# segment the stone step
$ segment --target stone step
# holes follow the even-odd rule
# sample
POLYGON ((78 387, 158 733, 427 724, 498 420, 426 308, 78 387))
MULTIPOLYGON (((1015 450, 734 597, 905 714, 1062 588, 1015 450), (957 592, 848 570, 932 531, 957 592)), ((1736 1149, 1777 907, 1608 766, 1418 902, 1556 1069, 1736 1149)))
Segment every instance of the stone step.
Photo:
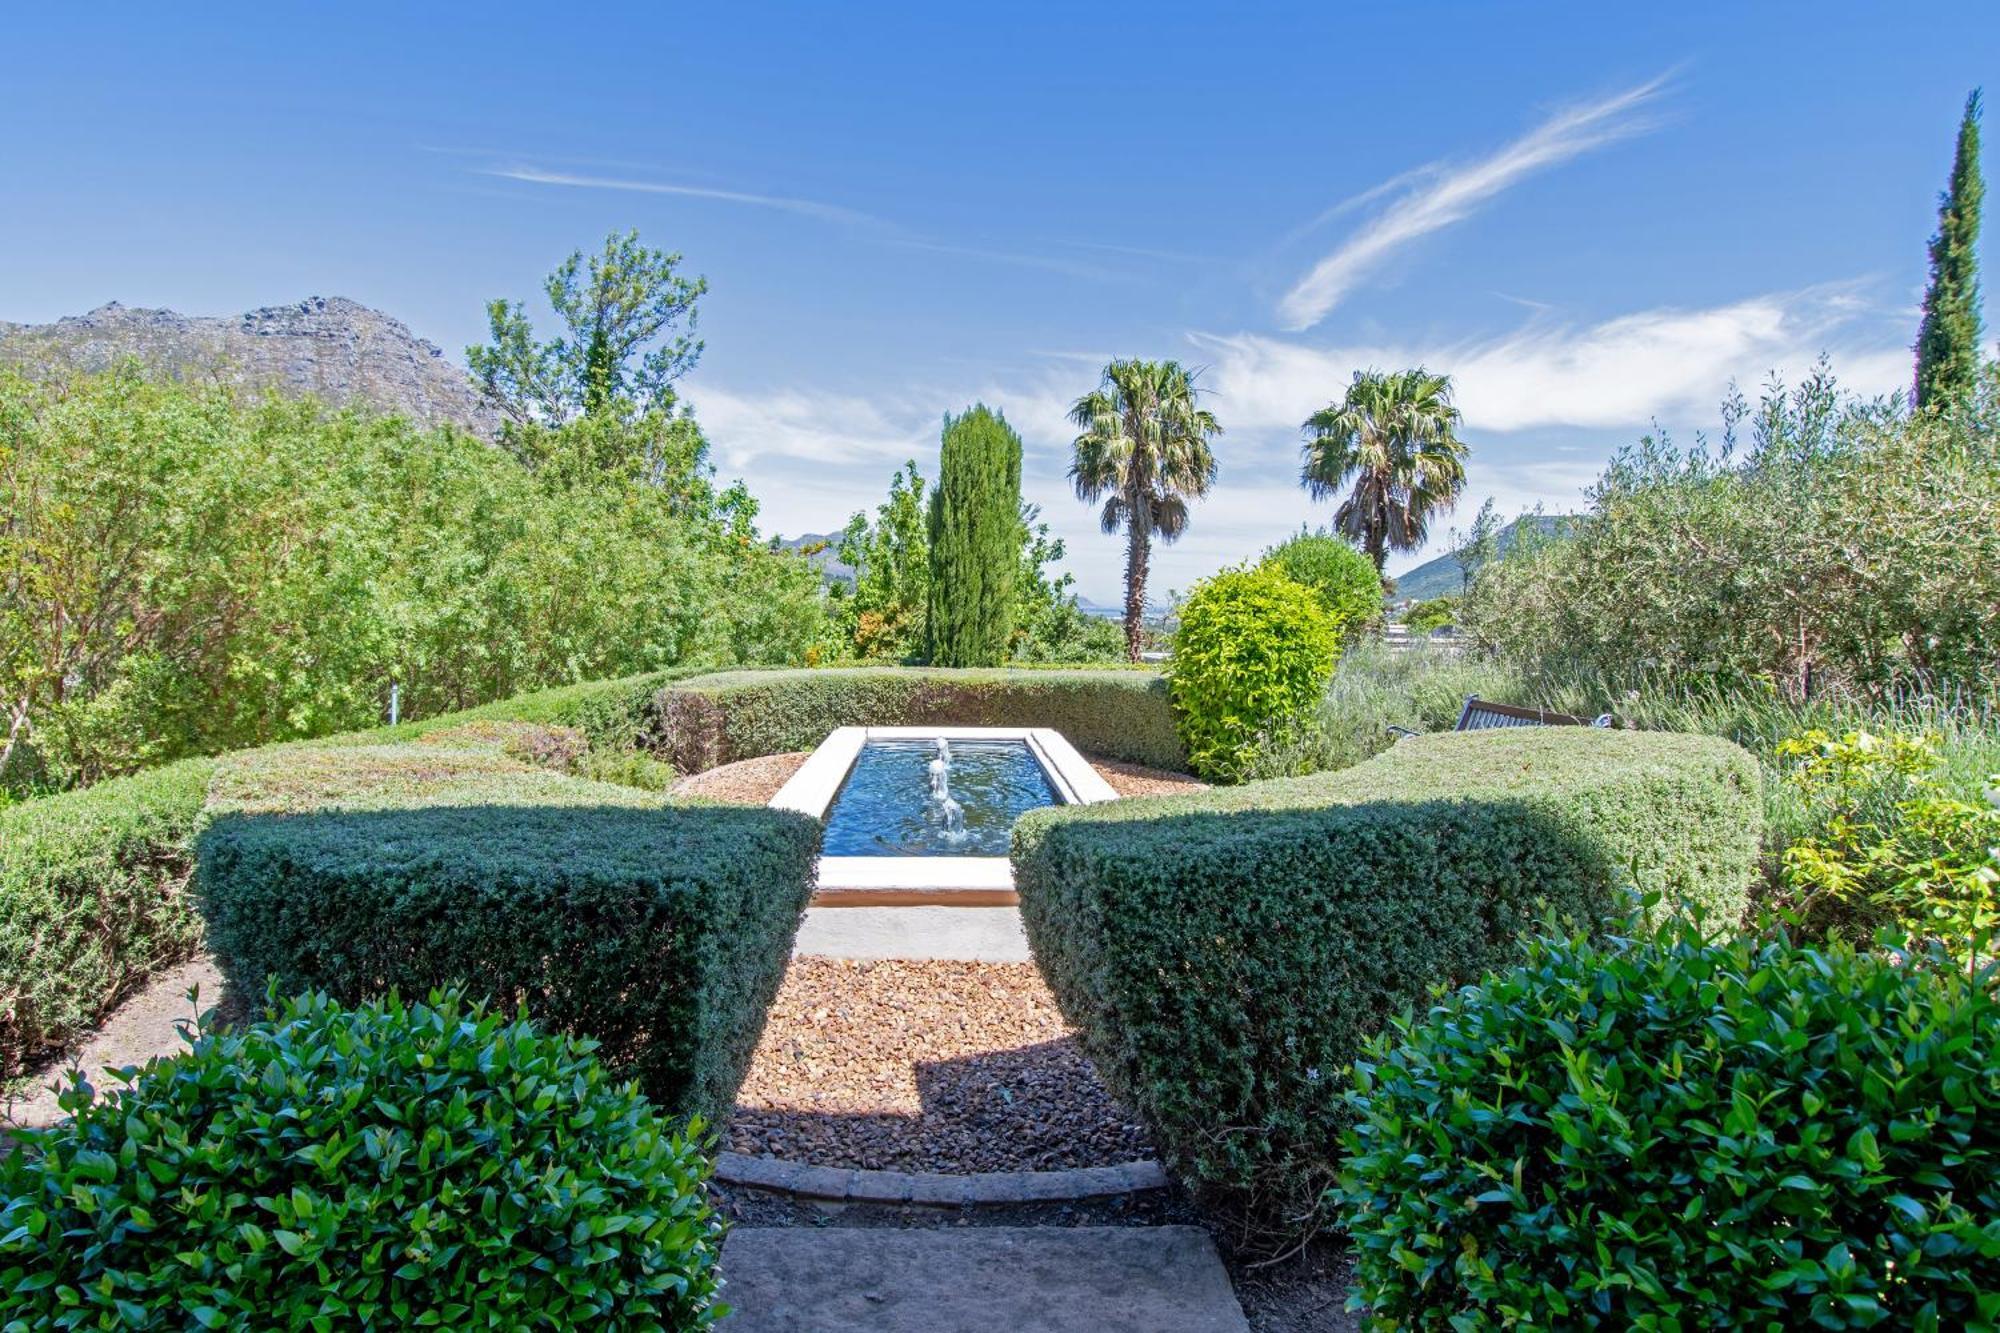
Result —
POLYGON ((971 1227, 897 1229, 862 1227, 741 1227, 731 1232, 723 1250, 724 1298, 736 1311, 722 1326, 732 1333, 1191 1333, 1247 1333, 1246 1322, 1212 1242, 1199 1227, 971 1227))

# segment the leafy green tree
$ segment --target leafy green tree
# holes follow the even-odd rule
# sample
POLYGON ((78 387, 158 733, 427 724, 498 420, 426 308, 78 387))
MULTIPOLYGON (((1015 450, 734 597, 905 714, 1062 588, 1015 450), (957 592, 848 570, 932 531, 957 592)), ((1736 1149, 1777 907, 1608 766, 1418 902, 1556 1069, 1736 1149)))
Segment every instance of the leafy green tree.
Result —
POLYGON ((1681 691, 1695 685, 1773 691, 1789 702, 1857 695, 1880 701, 1916 691, 1934 697, 1962 689, 1983 697, 2000 673, 2000 367, 1987 365, 1963 411, 1905 415, 1888 402, 1846 402, 1825 366, 1790 393, 1774 383, 1754 412, 1735 398, 1725 405, 1723 448, 1683 447, 1652 435, 1615 457, 1591 492, 1591 511, 1550 540, 1517 546, 1480 574, 1458 624, 1508 662, 1536 675, 1582 671, 1616 690, 1660 680, 1681 691), (1748 447, 1736 448, 1735 423, 1750 422, 1748 447))
POLYGON ((693 337, 699 298, 708 291, 705 278, 686 278, 677 271, 683 256, 644 247, 635 231, 607 236, 602 252, 587 259, 581 251, 571 254, 545 281, 544 292, 565 333, 549 341, 538 341, 522 304, 501 299, 489 303, 490 344, 468 348, 468 367, 515 422, 558 427, 583 416, 636 416, 655 411, 671 415, 678 403, 673 383, 696 365, 704 345, 693 337))
POLYGON ((1459 598, 1451 596, 1441 596, 1412 604, 1403 615, 1403 625, 1413 633, 1428 634, 1432 631, 1455 623, 1459 598))
POLYGON ((1463 417, 1452 403, 1450 378, 1421 368, 1391 373, 1357 371, 1342 400, 1318 411, 1305 422, 1301 483, 1316 500, 1333 496, 1352 480, 1352 488, 1335 512, 1336 529, 1362 546, 1380 572, 1390 551, 1409 551, 1423 544, 1432 515, 1452 508, 1463 485, 1466 447, 1456 436, 1463 417))
POLYGON ((996 665, 1008 657, 1016 608, 1014 585, 1026 536, 1020 516, 1021 440, 1001 415, 980 404, 956 417, 947 417, 942 434, 938 483, 931 495, 928 538, 931 569, 926 635, 928 660, 940 666, 996 665))
POLYGON ((857 657, 898 659, 914 654, 923 644, 930 585, 929 526, 927 519, 927 484, 912 459, 893 475, 887 499, 878 507, 872 523, 865 513, 855 513, 843 532, 836 550, 841 561, 855 568, 854 588, 836 602, 836 613, 857 657))
POLYGON ((1184 531, 1189 517, 1188 500, 1206 495, 1217 471, 1211 441, 1223 431, 1213 414, 1199 406, 1195 375, 1174 361, 1121 360, 1107 364, 1098 387, 1075 402, 1070 417, 1081 433, 1075 438, 1070 475, 1079 498, 1089 504, 1104 500, 1100 526, 1109 535, 1124 529, 1127 540, 1124 624, 1128 658, 1136 663, 1140 656, 1152 540, 1175 541, 1184 531))
POLYGON ((242 399, 225 388, 152 380, 130 369, 39 383, 0 375, 0 787, 65 787, 191 754, 370 725, 381 719, 392 682, 412 719, 547 686, 680 664, 803 662, 825 637, 825 597, 810 564, 756 540, 754 503, 739 487, 714 498, 706 517, 690 517, 676 493, 611 474, 535 472, 486 443, 455 431, 419 431, 399 418, 329 412, 312 400, 242 399))
POLYGON ((1450 532, 1450 554, 1461 571, 1461 591, 1469 590, 1473 579, 1481 568, 1497 555, 1499 524, 1493 500, 1489 496, 1482 503, 1468 530, 1462 534, 1455 528, 1450 532))
POLYGON ((1971 394, 1979 370, 1981 329, 1976 253, 1984 189, 1979 160, 1980 91, 1973 91, 1966 100, 1947 191, 1940 197, 1938 230, 1929 244, 1930 275, 1916 347, 1915 405, 1918 409, 1961 403, 1971 394))
POLYGON ((1015 585, 1016 604, 1011 658, 1024 662, 1045 663, 1113 662, 1125 657, 1125 646, 1121 630, 1112 622, 1082 610, 1073 591, 1073 575, 1051 573, 1066 557, 1066 544, 1053 535, 1038 506, 1022 501, 1020 517, 1024 538, 1015 585))
POLYGON ((1302 531, 1266 553, 1261 564, 1275 569, 1317 593, 1334 626, 1345 636, 1382 618, 1384 596, 1382 578, 1369 558, 1345 540, 1326 533, 1302 531))

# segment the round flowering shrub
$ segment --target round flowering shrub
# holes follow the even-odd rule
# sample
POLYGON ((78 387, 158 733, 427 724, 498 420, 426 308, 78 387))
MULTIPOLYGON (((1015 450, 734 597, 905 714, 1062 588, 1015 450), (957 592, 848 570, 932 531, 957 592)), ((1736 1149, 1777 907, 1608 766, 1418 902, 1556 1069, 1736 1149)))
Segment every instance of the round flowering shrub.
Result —
POLYGON ((1348 1162, 1333 1195, 1352 1239, 1358 1296, 1380 1328, 1994 1328, 2000 1321, 2000 1000, 1945 957, 1798 947, 1777 934, 1710 942, 1688 923, 1669 923, 1634 941, 1533 943, 1524 965, 1448 996, 1425 1017, 1385 1032, 1355 1068, 1348 1162))
POLYGON ((1262 742, 1275 731, 1297 722, 1317 704, 1334 666, 1341 635, 1318 594, 1271 566, 1223 571, 1197 585, 1180 609, 1169 681, 1170 699, 1193 772, 1211 780, 1233 782, 1246 776, 1262 742))
POLYGON ((674 1133, 630 1083, 612 1084, 585 1041, 548 1035, 445 994, 415 1006, 390 1000, 345 1010, 322 996, 304 996, 239 1031, 203 1030, 187 1053, 153 1063, 94 1100, 81 1079, 62 1098, 71 1122, 34 1135, 0 1165, 0 1329, 215 1328, 304 1329, 420 1328, 701 1329, 715 1323, 720 1225, 707 1202, 707 1160, 688 1137, 674 1133))

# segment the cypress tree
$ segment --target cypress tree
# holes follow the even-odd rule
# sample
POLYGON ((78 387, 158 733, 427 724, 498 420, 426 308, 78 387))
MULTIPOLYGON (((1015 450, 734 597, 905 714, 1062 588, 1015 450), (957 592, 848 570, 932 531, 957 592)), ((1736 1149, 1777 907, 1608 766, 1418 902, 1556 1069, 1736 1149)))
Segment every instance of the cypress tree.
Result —
POLYGON ((1020 516, 1021 440, 1002 417, 981 404, 944 421, 938 478, 929 514, 931 575, 927 636, 929 661, 942 666, 998 665, 1007 658, 1013 626, 1016 578, 1025 534, 1020 516))
POLYGON ((1974 386, 1980 362, 1980 321, 1975 250, 1984 188, 1979 165, 1980 92, 1976 89, 1966 100, 1948 190, 1940 197, 1939 230, 1929 243, 1930 275, 1916 349, 1915 407, 1944 406, 1963 399, 1974 386))

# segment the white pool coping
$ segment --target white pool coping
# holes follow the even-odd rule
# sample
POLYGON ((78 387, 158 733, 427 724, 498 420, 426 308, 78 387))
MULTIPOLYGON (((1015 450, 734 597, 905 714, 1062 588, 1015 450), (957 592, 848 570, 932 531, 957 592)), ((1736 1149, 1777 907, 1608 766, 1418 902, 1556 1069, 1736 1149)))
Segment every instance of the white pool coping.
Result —
MULTIPOLYGON (((889 740, 1010 740, 1024 742, 1043 769, 1062 804, 1089 804, 1118 799, 1117 793, 1060 732, 1050 728, 966 727, 844 727, 833 730, 769 802, 771 808, 797 811, 822 820, 866 743, 889 740)), ((814 901, 817 906, 877 906, 927 903, 969 906, 1003 906, 1016 902, 1010 861, 1007 857, 947 856, 832 856, 820 858, 814 901)))

